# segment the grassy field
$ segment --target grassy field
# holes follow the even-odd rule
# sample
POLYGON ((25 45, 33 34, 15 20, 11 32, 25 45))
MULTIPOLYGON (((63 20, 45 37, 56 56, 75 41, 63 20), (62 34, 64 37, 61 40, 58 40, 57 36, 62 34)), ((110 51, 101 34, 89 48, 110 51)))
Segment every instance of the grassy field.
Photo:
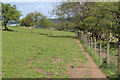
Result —
POLYGON ((34 33, 30 33, 30 31, 28 28, 14 27, 10 27, 11 29, 15 31, 16 32, 11 32, 3 31, 2 42, 2 52, 3 57, 2 66, 3 74, 3 78, 69 78, 69 75, 66 75, 65 73, 67 69, 67 65, 71 63, 72 66, 76 66, 78 65, 73 62, 80 62, 85 63, 86 61, 85 55, 84 55, 76 42, 76 40, 72 38, 75 34, 70 32, 59 31, 44 29, 34 29, 34 33), (75 59, 77 58, 81 58, 81 60, 75 59), (52 37, 50 34, 48 33, 52 33, 52 37))
MULTIPOLYGON (((2 73, 2 36, 1 25, 0 28, 0 74, 2 73)), ((0 78, 1 80, 2 76, 2 75, 0 75, 0 78)))

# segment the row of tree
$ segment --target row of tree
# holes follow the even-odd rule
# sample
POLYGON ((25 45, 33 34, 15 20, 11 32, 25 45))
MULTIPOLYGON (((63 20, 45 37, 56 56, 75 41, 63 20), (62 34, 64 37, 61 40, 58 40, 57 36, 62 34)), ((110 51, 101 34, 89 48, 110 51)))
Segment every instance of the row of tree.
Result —
POLYGON ((56 5, 56 9, 53 12, 53 14, 57 15, 59 19, 62 19, 75 24, 74 29, 74 31, 78 31, 76 32, 82 31, 83 33, 88 35, 94 38, 95 41, 106 41, 109 45, 109 42, 113 41, 117 40, 116 41, 118 44, 118 72, 120 76, 120 9, 119 5, 120 7, 120 2, 111 2, 113 3, 109 2, 69 2, 70 1, 68 0, 68 2, 64 2, 59 3, 56 5))
POLYGON ((46 28, 47 27, 51 27, 53 24, 54 23, 45 16, 39 12, 36 12, 38 11, 28 13, 24 18, 20 19, 21 15, 22 17, 21 11, 17 10, 17 9, 16 5, 10 5, 9 3, 7 4, 1 3, 2 8, 1 11, 1 19, 2 25, 4 28, 4 30, 9 30, 7 26, 8 23, 13 22, 18 23, 22 26, 35 28, 33 27, 42 27, 46 28))
POLYGON ((61 30, 68 31, 74 31, 75 24, 67 21, 63 21, 61 22, 55 23, 51 26, 55 29, 61 31, 61 30))
POLYGON ((49 28, 53 28, 57 30, 61 30, 74 31, 74 27, 76 26, 76 23, 70 22, 66 20, 60 19, 60 21, 56 22, 58 21, 54 22, 52 21, 45 16, 39 12, 36 12, 38 11, 28 13, 24 18, 20 19, 21 15, 22 17, 21 11, 17 10, 17 9, 16 5, 10 5, 9 3, 7 4, 1 3, 2 7, 1 15, 2 25, 4 28, 4 30, 9 30, 7 26, 7 24, 13 22, 18 23, 21 25, 19 26, 31 27, 33 29, 35 27, 40 27, 49 28))
POLYGON ((23 18, 22 19, 20 22, 21 27, 22 26, 29 27, 45 27, 43 28, 47 27, 50 27, 52 22, 52 20, 51 22, 48 18, 47 20, 47 17, 43 15, 39 12, 35 12, 37 11, 29 13, 23 18))

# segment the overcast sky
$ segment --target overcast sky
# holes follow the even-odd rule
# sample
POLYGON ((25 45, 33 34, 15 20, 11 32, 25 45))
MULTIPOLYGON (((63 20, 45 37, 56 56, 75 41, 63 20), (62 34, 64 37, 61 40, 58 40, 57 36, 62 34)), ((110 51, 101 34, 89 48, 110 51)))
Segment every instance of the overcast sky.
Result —
POLYGON ((54 16, 50 16, 52 15, 48 13, 52 11, 54 7, 52 2, 13 2, 9 4, 16 5, 21 12, 22 12, 23 16, 21 17, 23 17, 28 13, 35 11, 39 11, 40 12, 44 15, 50 18, 54 18, 54 16))
POLYGON ((6 3, 10 3, 12 5, 16 5, 19 11, 20 10, 21 11, 23 15, 22 14, 21 18, 25 16, 27 14, 34 11, 39 11, 44 15, 50 18, 55 18, 55 16, 53 16, 50 14, 48 13, 51 12, 53 10, 54 6, 52 5, 56 2, 60 2, 65 0, 2 0, 2 2, 6 3))
MULTIPOLYGON (((38 11, 41 12, 44 15, 47 16, 48 18, 55 18, 55 16, 51 16, 51 14, 49 12, 51 12, 54 9, 53 2, 7 2, 7 3, 10 3, 11 5, 16 5, 17 6, 17 9, 21 11, 22 15, 21 18, 23 18, 27 14, 34 11, 38 11)), ((5 2, 6 3, 6 2, 5 2)))
POLYGON ((2 2, 60 2, 65 0, 2 0, 2 2))
POLYGON ((22 18, 27 14, 34 11, 37 11, 41 12, 41 13, 49 18, 54 18, 56 17, 52 15, 48 12, 51 12, 54 8, 53 4, 55 3, 53 2, 59 2, 62 0, 2 0, 3 3, 10 3, 12 5, 16 5, 18 10, 20 10, 22 14, 21 18, 22 18))

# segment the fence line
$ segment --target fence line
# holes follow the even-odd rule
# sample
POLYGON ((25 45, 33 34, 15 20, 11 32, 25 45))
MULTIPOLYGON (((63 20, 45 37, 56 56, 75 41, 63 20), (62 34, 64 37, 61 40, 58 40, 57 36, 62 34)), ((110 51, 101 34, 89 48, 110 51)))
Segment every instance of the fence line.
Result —
MULTIPOLYGON (((109 42, 105 43, 102 41, 97 41, 95 37, 91 37, 85 34, 81 33, 79 33, 78 39, 83 40, 81 41, 85 41, 84 42, 92 52, 93 54, 94 52, 94 55, 103 63, 101 64, 108 68, 112 69, 113 71, 117 71, 118 61, 118 56, 116 56, 118 52, 117 47, 113 47, 113 44, 111 47, 111 44, 109 42)), ((117 46, 116 44, 115 46, 117 46)))

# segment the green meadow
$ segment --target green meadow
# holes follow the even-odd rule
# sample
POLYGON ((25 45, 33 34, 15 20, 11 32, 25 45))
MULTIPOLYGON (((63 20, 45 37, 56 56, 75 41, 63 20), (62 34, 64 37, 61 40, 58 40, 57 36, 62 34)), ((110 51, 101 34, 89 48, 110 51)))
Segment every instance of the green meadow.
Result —
MULTIPOLYGON (((0 29, 0 74, 2 73, 2 32, 0 29)), ((2 75, 0 75, 0 78, 1 80, 2 76, 2 75)), ((1 25, 0 28, 1 29, 1 25)))
POLYGON ((34 29, 32 34, 31 32, 30 34, 30 29, 26 28, 18 27, 8 27, 13 30, 15 31, 13 32, 7 31, 3 31, 2 34, 2 59, 3 57, 2 64, 2 68, 3 74, 2 72, 3 78, 69 78, 70 76, 64 73, 67 71, 69 63, 72 66, 79 66, 74 62, 80 62, 85 63, 86 61, 85 55, 82 52, 82 51, 77 43, 75 38, 74 37, 75 34, 71 32, 60 31, 45 29, 34 29), (80 58, 82 60, 80 60, 76 58, 80 58))

